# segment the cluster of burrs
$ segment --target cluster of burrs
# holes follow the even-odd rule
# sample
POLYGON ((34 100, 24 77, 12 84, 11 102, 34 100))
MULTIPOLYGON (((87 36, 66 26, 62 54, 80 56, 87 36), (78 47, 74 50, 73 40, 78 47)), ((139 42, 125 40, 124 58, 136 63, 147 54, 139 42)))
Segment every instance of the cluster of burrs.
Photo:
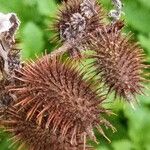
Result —
POLYGON ((94 0, 65 0, 62 4, 52 29, 56 32, 56 38, 62 46, 51 53, 41 57, 34 61, 30 61, 22 65, 20 62, 19 51, 16 47, 16 43, 14 37, 19 25, 19 21, 15 14, 0 14, 0 66, 1 72, 0 83, 0 114, 1 112, 0 123, 1 127, 12 135, 13 145, 19 145, 18 150, 26 148, 30 150, 88 150, 93 149, 87 142, 87 140, 92 140, 97 143, 97 139, 94 132, 94 128, 110 142, 104 131, 104 127, 112 129, 115 133, 115 128, 103 117, 113 114, 112 111, 104 107, 104 104, 107 100, 107 95, 114 91, 115 96, 127 101, 132 104, 135 100, 137 94, 142 94, 143 90, 143 83, 146 79, 143 78, 145 68, 143 51, 138 44, 131 40, 130 34, 121 33, 124 25, 120 18, 122 11, 122 5, 120 0, 114 0, 113 3, 116 9, 111 11, 107 17, 104 12, 100 4, 94 0), (76 58, 83 59, 92 59, 92 63, 87 68, 95 68, 94 75, 84 77, 88 70, 79 66, 80 64, 76 58), (89 50, 92 52, 84 54, 84 50, 89 50), (110 16, 110 22, 104 20, 110 16), (66 59, 64 53, 70 54, 66 59))

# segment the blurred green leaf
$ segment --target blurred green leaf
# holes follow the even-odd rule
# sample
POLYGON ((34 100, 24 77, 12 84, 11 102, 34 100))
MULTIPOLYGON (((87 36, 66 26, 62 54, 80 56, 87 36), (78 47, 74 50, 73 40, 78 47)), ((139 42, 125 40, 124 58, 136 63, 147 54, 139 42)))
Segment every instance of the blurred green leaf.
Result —
POLYGON ((110 150, 106 147, 104 146, 100 146, 95 149, 97 150, 110 150))
POLYGON ((37 1, 38 3, 38 9, 41 14, 47 16, 53 16, 56 12, 56 10, 57 6, 55 1, 51 0, 39 0, 37 1))
POLYGON ((126 139, 122 140, 120 140, 112 143, 112 146, 114 150, 132 150, 132 145, 130 141, 126 139))
POLYGON ((41 52, 42 52, 44 44, 43 33, 41 29, 34 23, 32 22, 28 22, 23 29, 22 38, 22 55, 25 60, 25 58, 27 59, 31 57, 33 58, 37 53, 37 55, 41 52))
POLYGON ((140 4, 138 1, 128 0, 124 0, 125 17, 125 19, 130 26, 136 30, 140 31, 138 32, 149 33, 150 31, 150 27, 149 23, 150 17, 150 10, 146 8, 141 5, 140 4))
POLYGON ((148 117, 148 114, 150 114, 150 110, 147 110, 149 109, 143 107, 143 109, 141 106, 140 108, 136 108, 136 110, 134 111, 130 109, 126 110, 125 111, 126 116, 129 120, 129 124, 128 122, 129 127, 128 132, 131 139, 133 143, 136 150, 144 150, 146 145, 148 145, 150 140, 150 117, 148 117))
POLYGON ((150 32, 149 35, 147 37, 141 34, 138 36, 138 38, 140 42, 143 47, 150 50, 150 32))
MULTIPOLYGON (((139 95, 138 97, 139 103, 143 104, 150 105, 150 91, 149 93, 150 89, 150 84, 145 84, 144 87, 144 91, 143 89, 144 93, 143 95, 139 95)), ((140 106, 141 106, 141 105, 140 104, 140 106)))
POLYGON ((37 1, 38 0, 24 0, 24 4, 31 6, 32 6, 36 5, 37 1))
MULTIPOLYGON (((140 34, 139 33, 138 38, 140 42, 142 47, 145 48, 146 51, 148 55, 147 56, 150 56, 150 34, 149 32, 148 36, 142 35, 144 34, 140 34)), ((148 58, 150 57, 146 58, 150 60, 150 58, 148 58)))
POLYGON ((150 8, 150 1, 148 0, 138 0, 141 4, 148 8, 150 8))
POLYGON ((8 135, 0 129, 0 149, 3 150, 11 150, 9 149, 13 150, 17 149, 13 147, 9 148, 9 147, 12 143, 13 142, 9 140, 10 136, 9 138, 9 135, 8 135))

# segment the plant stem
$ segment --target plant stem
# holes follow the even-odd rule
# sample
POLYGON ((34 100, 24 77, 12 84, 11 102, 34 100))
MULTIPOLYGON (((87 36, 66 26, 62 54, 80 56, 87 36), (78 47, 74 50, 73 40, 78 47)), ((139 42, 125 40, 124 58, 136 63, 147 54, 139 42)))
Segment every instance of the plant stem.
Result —
POLYGON ((52 57, 60 55, 65 53, 66 52, 72 47, 71 44, 70 44, 67 42, 65 43, 60 47, 49 54, 48 55, 52 57))

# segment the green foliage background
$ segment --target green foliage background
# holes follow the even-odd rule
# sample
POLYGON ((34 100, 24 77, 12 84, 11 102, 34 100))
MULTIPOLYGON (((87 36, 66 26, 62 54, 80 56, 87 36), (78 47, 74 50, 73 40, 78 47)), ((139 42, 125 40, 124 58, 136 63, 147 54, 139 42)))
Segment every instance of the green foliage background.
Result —
MULTIPOLYGON (((22 48, 22 59, 27 60, 25 59, 33 58, 37 55, 39 55, 46 50, 49 52, 55 48, 56 44, 50 44, 49 38, 54 34, 48 30, 48 25, 52 22, 58 8, 59 1, 53 0, 0 0, 0 12, 16 12, 21 21, 21 25, 20 29, 18 33, 18 38, 20 39, 21 43, 20 47, 22 48)), ((115 103, 111 103, 111 107, 118 116, 112 116, 110 119, 114 126, 117 128, 118 132, 112 134, 110 130, 106 131, 108 136, 112 140, 111 145, 102 137, 97 133, 97 136, 100 142, 100 145, 95 145, 95 149, 100 150, 150 150, 150 99, 149 92, 146 88, 145 92, 148 95, 138 97, 140 103, 134 112, 128 104, 117 101, 113 102, 115 103)), ((144 48, 146 55, 148 61, 150 61, 150 0, 124 0, 124 8, 125 16, 123 16, 126 23, 126 31, 132 31, 136 40, 140 42, 141 46, 144 48)), ((5 150, 12 149, 14 148, 8 148, 11 142, 7 140, 9 137, 2 132, 0 134, 0 150, 5 150)), ((111 8, 111 0, 100 0, 108 12, 111 8)), ((149 88, 149 84, 145 85, 149 88)))

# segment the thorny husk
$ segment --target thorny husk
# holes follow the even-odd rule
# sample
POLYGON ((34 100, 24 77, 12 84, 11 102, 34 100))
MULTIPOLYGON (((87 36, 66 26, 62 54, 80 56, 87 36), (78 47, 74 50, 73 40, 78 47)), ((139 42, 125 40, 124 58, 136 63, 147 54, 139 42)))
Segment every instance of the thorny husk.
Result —
POLYGON ((113 90, 115 93, 115 97, 120 96, 118 97, 123 98, 126 100, 130 103, 131 103, 136 100, 135 96, 138 94, 142 94, 143 88, 144 88, 142 84, 144 80, 143 75, 144 68, 146 67, 144 63, 144 55, 143 51, 137 43, 131 42, 131 35, 122 35, 121 30, 118 30, 118 26, 114 25, 111 27, 112 26, 105 27, 102 29, 97 29, 97 30, 92 36, 91 34, 91 39, 89 43, 89 47, 95 51, 95 54, 94 54, 89 57, 95 58, 95 61, 93 65, 95 65, 97 69, 96 70, 101 78, 100 78, 108 88, 108 93, 112 92, 113 90))
POLYGON ((12 93, 16 95, 17 99, 15 106, 19 106, 20 109, 26 109, 26 120, 31 120, 36 117, 35 122, 37 122, 38 126, 42 126, 46 131, 49 127, 53 133, 59 132, 59 139, 63 141, 67 139, 69 144, 73 147, 80 145, 79 142, 84 143, 83 147, 86 147, 86 138, 88 137, 96 142, 96 138, 94 134, 93 128, 97 128, 102 135, 107 138, 101 126, 111 127, 115 131, 113 127, 108 121, 103 118, 103 115, 108 115, 112 112, 106 109, 102 106, 105 97, 100 91, 99 94, 96 93, 97 89, 92 89, 93 84, 90 80, 84 81, 82 72, 80 70, 76 71, 76 65, 71 60, 63 61, 58 57, 51 57, 45 56, 37 60, 36 62, 27 64, 22 70, 18 72, 19 76, 15 76, 16 80, 18 79, 21 85, 12 87, 9 89, 12 93), (78 142, 78 137, 80 140, 78 142))
POLYGON ((89 0, 69 0, 71 1, 63 2, 62 7, 59 11, 58 15, 56 19, 57 21, 54 23, 53 28, 56 33, 56 34, 55 38, 63 43, 64 42, 66 42, 70 44, 71 46, 71 48, 65 50, 74 58, 77 57, 81 57, 81 51, 86 48, 83 46, 84 44, 88 39, 88 35, 93 32, 96 28, 101 26, 103 23, 104 13, 101 6, 97 2, 89 0))
POLYGON ((19 142, 18 150, 26 149, 31 150, 38 150, 36 149, 43 150, 84 150, 82 149, 89 150, 93 150, 92 147, 88 146, 86 146, 83 142, 83 138, 82 140, 81 136, 79 132, 77 136, 76 134, 76 141, 78 144, 74 145, 76 144, 72 145, 70 142, 70 136, 72 136, 68 133, 64 139, 61 138, 61 134, 58 129, 54 134, 50 125, 46 130, 44 125, 40 126, 38 124, 36 121, 36 118, 32 118, 31 120, 27 120, 26 117, 26 111, 25 109, 18 111, 18 109, 12 107, 12 108, 7 109, 4 113, 6 119, 1 120, 0 123, 1 127, 4 128, 5 131, 12 134, 11 140, 13 140, 13 142, 10 146, 10 148, 11 148, 17 144, 19 142))

